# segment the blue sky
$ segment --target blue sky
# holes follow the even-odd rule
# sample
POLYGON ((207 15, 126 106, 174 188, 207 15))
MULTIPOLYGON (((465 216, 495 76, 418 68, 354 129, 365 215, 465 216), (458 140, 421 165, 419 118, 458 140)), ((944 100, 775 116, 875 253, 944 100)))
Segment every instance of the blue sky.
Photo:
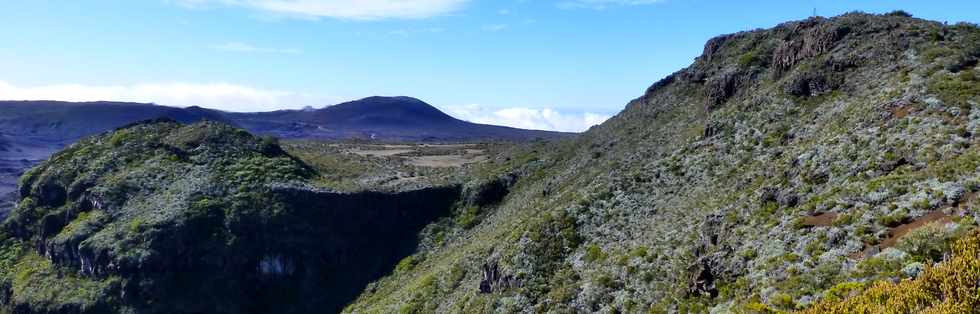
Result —
POLYGON ((373 95, 405 95, 417 97, 464 119, 522 127, 579 131, 614 114, 656 80, 686 66, 701 53, 704 41, 719 34, 772 26, 784 21, 807 18, 815 8, 820 16, 830 16, 850 11, 885 12, 903 8, 918 17, 943 21, 980 22, 980 1, 814 1, 576 0, 180 0, 38 1, 5 1, 0 6, 0 99, 117 100, 154 102, 176 106, 196 105, 234 111, 257 111, 327 105, 373 95))

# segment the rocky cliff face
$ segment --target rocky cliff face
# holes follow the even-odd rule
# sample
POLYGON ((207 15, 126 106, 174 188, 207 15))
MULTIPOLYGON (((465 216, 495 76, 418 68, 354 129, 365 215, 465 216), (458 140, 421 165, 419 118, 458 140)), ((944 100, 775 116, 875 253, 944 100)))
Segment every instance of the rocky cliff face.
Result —
POLYGON ((398 262, 416 250, 418 232, 432 221, 450 214, 462 194, 462 187, 452 185, 397 193, 338 193, 313 187, 308 181, 317 175, 301 162, 283 152, 273 141, 257 138, 241 130, 211 121, 184 126, 171 121, 152 121, 137 124, 78 142, 22 176, 19 191, 22 199, 0 230, 0 301, 4 309, 20 313, 46 312, 81 313, 132 311, 152 313, 301 313, 338 311, 372 281, 391 271, 398 262))
POLYGON ((346 311, 585 312, 705 312, 789 310, 811 306, 816 300, 845 296, 877 281, 915 277, 925 266, 942 260, 952 241, 976 226, 978 208, 974 196, 980 183, 977 142, 980 96, 977 61, 980 56, 980 29, 971 24, 944 25, 898 13, 882 15, 853 14, 785 23, 773 28, 726 35, 710 40, 696 62, 655 84, 618 115, 574 141, 549 148, 532 176, 520 184, 484 222, 444 246, 417 253, 421 263, 415 272, 397 273, 378 282, 376 290, 367 291, 346 311))

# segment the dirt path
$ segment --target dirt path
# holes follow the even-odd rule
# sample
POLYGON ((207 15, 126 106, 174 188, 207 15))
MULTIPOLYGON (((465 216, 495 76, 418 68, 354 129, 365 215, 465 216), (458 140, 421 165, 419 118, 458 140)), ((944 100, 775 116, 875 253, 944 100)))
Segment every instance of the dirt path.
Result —
POLYGON ((944 213, 943 210, 935 210, 923 216, 917 218, 908 223, 900 225, 891 229, 888 237, 879 244, 880 249, 884 250, 884 249, 895 246, 900 238, 915 230, 933 222, 940 221, 947 223, 952 221, 951 218, 953 216, 944 213))

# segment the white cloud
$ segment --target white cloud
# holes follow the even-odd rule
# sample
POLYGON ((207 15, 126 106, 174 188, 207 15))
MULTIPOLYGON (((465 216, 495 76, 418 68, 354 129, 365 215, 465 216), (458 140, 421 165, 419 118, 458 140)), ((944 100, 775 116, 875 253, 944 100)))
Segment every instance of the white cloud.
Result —
POLYGON ((586 112, 582 113, 564 113, 548 108, 541 109, 518 107, 514 107, 499 109, 490 109, 473 104, 458 106, 447 106, 440 108, 449 114, 457 118, 475 123, 501 125, 519 128, 571 132, 578 132, 585 131, 590 127, 601 123, 608 119, 609 115, 586 112))
POLYGON ((285 49, 257 47, 249 44, 238 42, 230 42, 212 46, 211 48, 216 50, 230 52, 252 53, 271 54, 299 54, 303 52, 297 49, 289 48, 285 49))
POLYGON ((460 8, 467 0, 176 0, 179 4, 189 7, 224 6, 243 7, 271 14, 307 18, 332 18, 356 20, 375 20, 392 18, 407 19, 421 19, 450 13, 460 8))
POLYGON ((63 84, 39 86, 18 86, 0 80, 0 98, 7 100, 113 101, 142 102, 152 102, 157 104, 177 107, 198 106, 220 110, 244 112, 267 111, 288 108, 298 109, 307 106, 321 107, 325 105, 337 103, 345 99, 334 97, 324 97, 285 91, 262 89, 226 83, 196 84, 186 83, 149 83, 130 85, 96 86, 79 84, 63 84))
POLYGON ((580 8, 603 9, 612 6, 625 6, 646 5, 660 3, 666 0, 567 0, 559 3, 559 6, 565 8, 580 8))
POLYGON ((415 29, 398 29, 390 31, 386 34, 397 36, 409 36, 417 34, 423 34, 428 33, 432 34, 441 33, 445 31, 445 29, 440 27, 429 27, 431 28, 415 29))
POLYGON ((482 26, 484 31, 493 32, 497 32, 505 30, 509 27, 508 24, 490 24, 482 26))

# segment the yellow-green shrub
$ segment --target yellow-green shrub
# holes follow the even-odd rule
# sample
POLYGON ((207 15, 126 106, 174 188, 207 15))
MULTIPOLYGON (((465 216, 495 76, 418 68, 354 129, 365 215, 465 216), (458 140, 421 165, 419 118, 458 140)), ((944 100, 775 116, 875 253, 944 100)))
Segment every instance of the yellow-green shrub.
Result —
POLYGON ((953 245, 953 257, 933 267, 928 267, 919 278, 895 283, 880 281, 873 284, 864 292, 843 300, 829 298, 801 312, 804 313, 968 313, 980 307, 980 232, 975 231, 953 245))

